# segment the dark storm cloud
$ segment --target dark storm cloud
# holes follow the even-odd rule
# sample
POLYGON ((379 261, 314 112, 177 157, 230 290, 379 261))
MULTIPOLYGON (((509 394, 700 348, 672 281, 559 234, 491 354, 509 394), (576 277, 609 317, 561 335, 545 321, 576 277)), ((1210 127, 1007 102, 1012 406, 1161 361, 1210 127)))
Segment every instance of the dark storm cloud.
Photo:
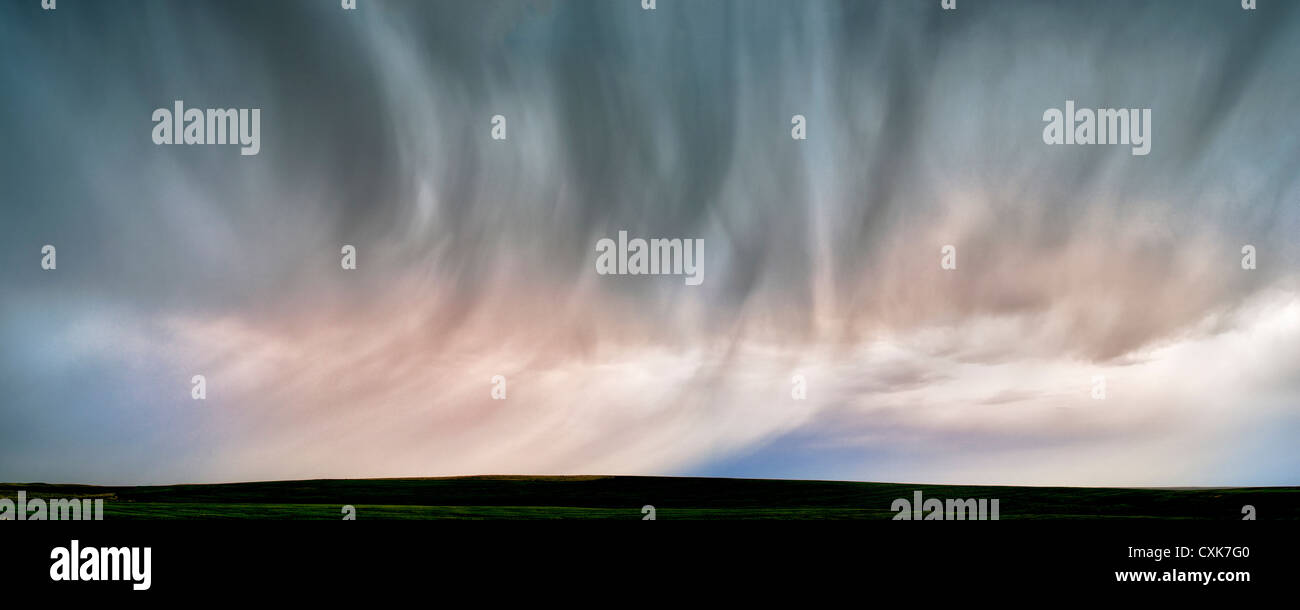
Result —
MULTIPOLYGON (((394 447, 356 472, 395 471, 430 459, 428 437, 460 450, 441 457, 449 470, 513 466, 496 447, 536 447, 552 467, 676 468, 804 426, 820 440, 841 442, 835 426, 785 410, 747 410, 787 391, 788 369, 805 363, 816 373, 814 394, 858 434, 964 435, 968 447, 1009 436, 964 413, 930 418, 927 410, 967 402, 982 410, 1050 408, 1050 414, 1023 418, 1033 438, 1066 439, 1077 422, 1057 413, 1062 385, 1075 377, 1047 366, 1061 359, 1101 366, 1161 365, 1151 350, 1225 337, 1268 318, 1249 307, 1276 291, 1291 295, 1300 258, 1299 149, 1293 115, 1300 102, 1300 10, 1281 2, 1247 13, 1230 1, 969 1, 950 13, 931 1, 660 0, 653 12, 633 0, 367 1, 353 13, 328 0, 63 1, 52 15, 33 0, 0 5, 0 254, 2 422, 0 463, 72 478, 149 472, 152 453, 175 458, 177 473, 275 472, 268 454, 311 469, 335 467, 335 448, 394 447), (623 229, 637 237, 705 238, 705 285, 685 288, 679 278, 605 277, 593 273, 594 243, 623 229), (1126 147, 1049 147, 1042 143, 1042 112, 1071 99, 1081 107, 1152 108, 1152 154, 1133 157, 1126 147), (150 141, 151 112, 181 98, 189 107, 261 108, 262 151, 248 158, 229 146, 156 146, 150 141), (191 370, 223 372, 218 393, 244 407, 218 435, 194 432, 214 420, 173 409, 191 370), (482 408, 479 378, 503 366, 536 385, 537 416, 482 408), (119 459, 89 470, 47 458, 77 443, 90 443, 119 459), (1261 267, 1247 275, 1237 265, 1242 243, 1259 247, 1261 267), (938 270, 939 247, 958 245, 959 273, 938 270), (358 246, 359 269, 340 274, 340 245, 358 246), (40 246, 59 247, 58 273, 40 270, 40 246), (508 117, 508 142, 488 137, 496 113, 508 117), (808 141, 789 138, 795 114, 808 117, 808 141), (447 429, 425 427, 432 393, 447 429), (1010 386, 983 383, 987 371, 1010 386), (339 441, 313 446, 316 433, 339 441)), ((1122 413, 1087 420, 1088 440, 1118 437, 1122 413)), ((1138 423, 1169 422, 1172 391, 1143 394, 1154 406, 1138 423)))

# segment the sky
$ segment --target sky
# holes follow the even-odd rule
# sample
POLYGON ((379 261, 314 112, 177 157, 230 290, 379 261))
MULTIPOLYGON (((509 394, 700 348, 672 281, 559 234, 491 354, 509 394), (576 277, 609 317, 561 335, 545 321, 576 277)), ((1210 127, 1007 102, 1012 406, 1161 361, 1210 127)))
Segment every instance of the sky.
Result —
POLYGON ((1300 140, 1294 109, 1300 106, 1300 4, 1261 1, 1253 12, 1230 0, 962 1, 954 12, 927 1, 658 0, 654 11, 633 0, 490 1, 361 0, 352 12, 329 0, 226 1, 62 0, 49 12, 36 0, 5 0, 0 14, 0 480, 122 484, 477 474, 640 474, 984 484, 1139 486, 1300 484, 1300 140), (596 242, 622 231, 634 237, 704 239, 704 281, 596 273, 596 242), (1151 153, 1133 156, 1128 146, 1045 145, 1043 113, 1070 100, 1079 108, 1151 108, 1151 153), (235 145, 155 145, 151 115, 179 100, 194 108, 260 108, 260 152, 245 157, 235 145), (341 268, 342 245, 356 247, 357 269, 341 268), (941 269, 942 246, 956 247, 956 269, 941 269), (807 139, 791 138, 793 115, 805 116, 807 139), (57 247, 57 268, 41 268, 45 244, 57 247), (507 118, 506 140, 492 138, 493 115, 507 118), (192 376, 206 378, 206 399, 192 399, 192 376), (1245 244, 1256 248, 1256 268, 1241 268, 1245 244), (506 399, 492 398, 495 375, 506 378, 506 399))

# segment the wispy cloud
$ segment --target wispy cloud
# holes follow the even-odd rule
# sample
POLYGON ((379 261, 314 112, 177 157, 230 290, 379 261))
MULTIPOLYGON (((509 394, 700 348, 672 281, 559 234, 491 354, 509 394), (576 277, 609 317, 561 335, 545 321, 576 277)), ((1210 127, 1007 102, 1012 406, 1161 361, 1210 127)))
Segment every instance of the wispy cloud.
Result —
POLYGON ((114 482, 485 473, 700 473, 957 482, 1128 484, 1295 483, 1297 450, 1278 431, 1296 431, 1298 333, 1300 152, 1290 112, 1299 103, 1300 11, 1226 22, 1212 2, 1001 3, 948 16, 922 3, 744 2, 663 3, 651 14, 629 2, 387 3, 349 14, 323 2, 94 4, 50 18, 11 6, 0 8, 0 87, 11 111, 0 116, 3 205, 0 340, 0 478, 114 482), (262 108, 262 144, 257 157, 150 143, 149 112, 178 98, 200 106, 262 108), (1152 154, 1041 145, 1041 113, 1070 99, 1090 105, 1154 109, 1152 154), (673 278, 597 276, 593 244, 618 232, 706 240, 707 280, 697 288, 673 278), (59 245, 58 273, 41 272, 36 254, 44 243, 59 245), (1242 271, 1239 248, 1249 242, 1261 252, 1258 270, 1242 271), (509 117, 508 142, 488 137, 493 114, 509 117), (206 375, 209 400, 190 401, 188 380, 206 375), (808 117, 808 140, 789 139, 791 115, 808 117), (341 245, 358 247, 358 269, 340 271, 341 245), (957 245, 957 270, 939 269, 941 245, 957 245), (509 399, 491 400, 492 376, 508 378, 509 399), (791 400, 791 377, 806 377, 808 400, 791 400), (1106 377, 1107 400, 1090 398, 1093 377, 1106 377))

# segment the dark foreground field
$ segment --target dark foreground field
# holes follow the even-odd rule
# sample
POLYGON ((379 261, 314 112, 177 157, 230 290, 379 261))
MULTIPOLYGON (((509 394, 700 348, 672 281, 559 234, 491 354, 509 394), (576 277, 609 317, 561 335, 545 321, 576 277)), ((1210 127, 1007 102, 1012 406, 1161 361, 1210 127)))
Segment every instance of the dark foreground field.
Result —
POLYGON ((896 498, 912 499, 918 489, 926 499, 1000 499, 1000 519, 1185 519, 1240 520, 1243 506, 1254 505, 1258 520, 1300 519, 1300 487, 1179 489, 959 486, 819 481, 609 476, 477 476, 443 478, 320 480, 126 487, 49 484, 0 484, 0 497, 15 499, 20 489, 29 497, 66 498, 86 497, 103 498, 105 519, 341 519, 343 505, 355 506, 357 519, 642 519, 642 506, 654 505, 657 519, 891 519, 896 513, 889 508, 896 498))

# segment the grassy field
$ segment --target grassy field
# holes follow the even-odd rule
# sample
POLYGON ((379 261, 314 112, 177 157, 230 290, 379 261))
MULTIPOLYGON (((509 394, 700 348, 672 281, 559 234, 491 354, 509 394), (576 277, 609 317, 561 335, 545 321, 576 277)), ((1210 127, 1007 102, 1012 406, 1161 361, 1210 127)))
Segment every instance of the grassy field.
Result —
POLYGON ((609 476, 479 476, 443 478, 314 480, 217 484, 119 487, 30 483, 0 484, 0 497, 15 499, 21 489, 31 498, 103 498, 105 519, 126 520, 175 519, 340 519, 343 505, 355 506, 358 519, 641 519, 641 506, 654 505, 657 519, 775 519, 790 520, 865 519, 890 520, 896 513, 889 508, 896 498, 911 499, 918 489, 925 498, 956 499, 977 498, 1000 499, 1000 519, 1187 519, 1240 520, 1243 505, 1254 505, 1259 520, 1300 519, 1300 487, 1181 489, 959 486, 821 481, 609 476))

